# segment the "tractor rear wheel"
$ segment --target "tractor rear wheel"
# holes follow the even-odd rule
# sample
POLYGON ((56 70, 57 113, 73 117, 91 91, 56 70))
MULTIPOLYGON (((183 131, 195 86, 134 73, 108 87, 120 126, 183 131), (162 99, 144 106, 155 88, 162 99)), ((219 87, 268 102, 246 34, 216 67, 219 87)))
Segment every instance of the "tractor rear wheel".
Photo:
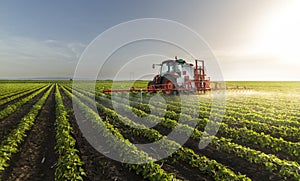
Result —
POLYGON ((174 93, 174 89, 175 87, 172 81, 166 78, 165 78, 163 82, 163 93, 167 95, 173 95, 174 93))
POLYGON ((147 89, 149 93, 156 93, 155 82, 151 81, 148 83, 147 89))

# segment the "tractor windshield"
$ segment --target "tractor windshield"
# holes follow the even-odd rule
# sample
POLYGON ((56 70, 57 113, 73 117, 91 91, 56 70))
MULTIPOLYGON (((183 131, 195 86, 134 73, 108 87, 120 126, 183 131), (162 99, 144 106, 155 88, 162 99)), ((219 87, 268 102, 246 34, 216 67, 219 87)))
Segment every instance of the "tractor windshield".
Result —
POLYGON ((172 72, 176 72, 180 74, 182 71, 182 64, 172 61, 168 61, 170 62, 165 62, 162 64, 161 71, 161 75, 168 74, 166 73, 172 72))
POLYGON ((180 73, 182 72, 182 64, 176 62, 174 68, 175 68, 175 72, 180 73))

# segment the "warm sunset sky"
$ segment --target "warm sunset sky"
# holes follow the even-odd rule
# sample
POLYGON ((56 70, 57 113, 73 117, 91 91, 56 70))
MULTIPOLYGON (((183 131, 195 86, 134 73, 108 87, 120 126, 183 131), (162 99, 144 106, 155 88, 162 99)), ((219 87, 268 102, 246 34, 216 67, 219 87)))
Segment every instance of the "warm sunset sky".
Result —
POLYGON ((15 1, 1 1, 0 12, 0 79, 9 78, 72 77, 77 63, 82 52, 93 39, 109 28, 123 22, 141 18, 159 18, 173 20, 188 26, 204 38, 218 59, 225 80, 300 80, 300 1, 284 0, 226 0, 222 1, 212 0, 177 1, 169 0, 161 1, 157 0, 151 1, 142 1, 138 0, 132 1, 41 1, 15 1))

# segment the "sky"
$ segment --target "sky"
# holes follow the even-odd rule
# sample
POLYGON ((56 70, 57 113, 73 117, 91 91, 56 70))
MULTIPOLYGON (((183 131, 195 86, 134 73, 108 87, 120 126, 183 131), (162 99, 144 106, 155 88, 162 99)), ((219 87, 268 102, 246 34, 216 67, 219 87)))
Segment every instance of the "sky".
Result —
MULTIPOLYGON (((174 21, 189 27, 203 38, 210 48, 217 60, 225 80, 262 80, 295 80, 300 81, 300 1, 284 0, 255 0, 251 1, 241 0, 226 0, 222 1, 212 0, 193 0, 189 1, 169 0, 161 1, 157 0, 147 1, 136 0, 120 1, 113 0, 101 1, 73 1, 69 0, 63 1, 40 1, 36 0, 20 1, 1 1, 0 12, 0 79, 37 78, 49 78, 73 77, 76 66, 82 53, 95 38, 112 27, 125 22, 143 18, 159 18, 174 21)), ((137 70, 142 71, 140 67, 131 66, 128 70, 131 77, 137 70)), ((162 58, 156 56, 156 61, 147 60, 147 64, 159 63, 162 58)), ((148 73, 157 71, 148 66, 141 67, 148 73)), ((169 52, 168 46, 162 46, 160 50, 169 52)), ((191 40, 190 45, 198 44, 191 40)), ((182 33, 176 36, 185 37, 182 33)), ((146 44, 141 47, 147 48, 146 44)), ((131 52, 135 49, 127 50, 131 52)), ((173 58, 170 54, 165 54, 173 58)))

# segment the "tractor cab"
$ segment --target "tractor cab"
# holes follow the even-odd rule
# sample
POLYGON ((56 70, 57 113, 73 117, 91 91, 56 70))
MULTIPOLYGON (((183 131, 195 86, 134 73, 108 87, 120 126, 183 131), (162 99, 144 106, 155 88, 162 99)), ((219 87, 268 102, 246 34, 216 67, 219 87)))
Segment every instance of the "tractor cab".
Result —
POLYGON ((160 72, 160 76, 164 76, 168 74, 175 75, 173 76, 180 77, 182 74, 182 69, 183 65, 185 62, 184 60, 180 59, 178 60, 167 60, 163 62, 162 61, 160 72))
POLYGON ((209 81, 206 77, 205 69, 203 60, 195 60, 195 67, 193 64, 189 63, 182 59, 178 59, 175 56, 175 60, 166 60, 159 64, 153 64, 153 68, 155 68, 155 65, 159 65, 160 69, 159 74, 154 77, 153 81, 150 81, 147 88, 148 92, 155 92, 160 90, 164 93, 169 95, 172 94, 177 93, 180 91, 182 92, 193 93, 201 91, 205 91, 209 89, 209 81))

